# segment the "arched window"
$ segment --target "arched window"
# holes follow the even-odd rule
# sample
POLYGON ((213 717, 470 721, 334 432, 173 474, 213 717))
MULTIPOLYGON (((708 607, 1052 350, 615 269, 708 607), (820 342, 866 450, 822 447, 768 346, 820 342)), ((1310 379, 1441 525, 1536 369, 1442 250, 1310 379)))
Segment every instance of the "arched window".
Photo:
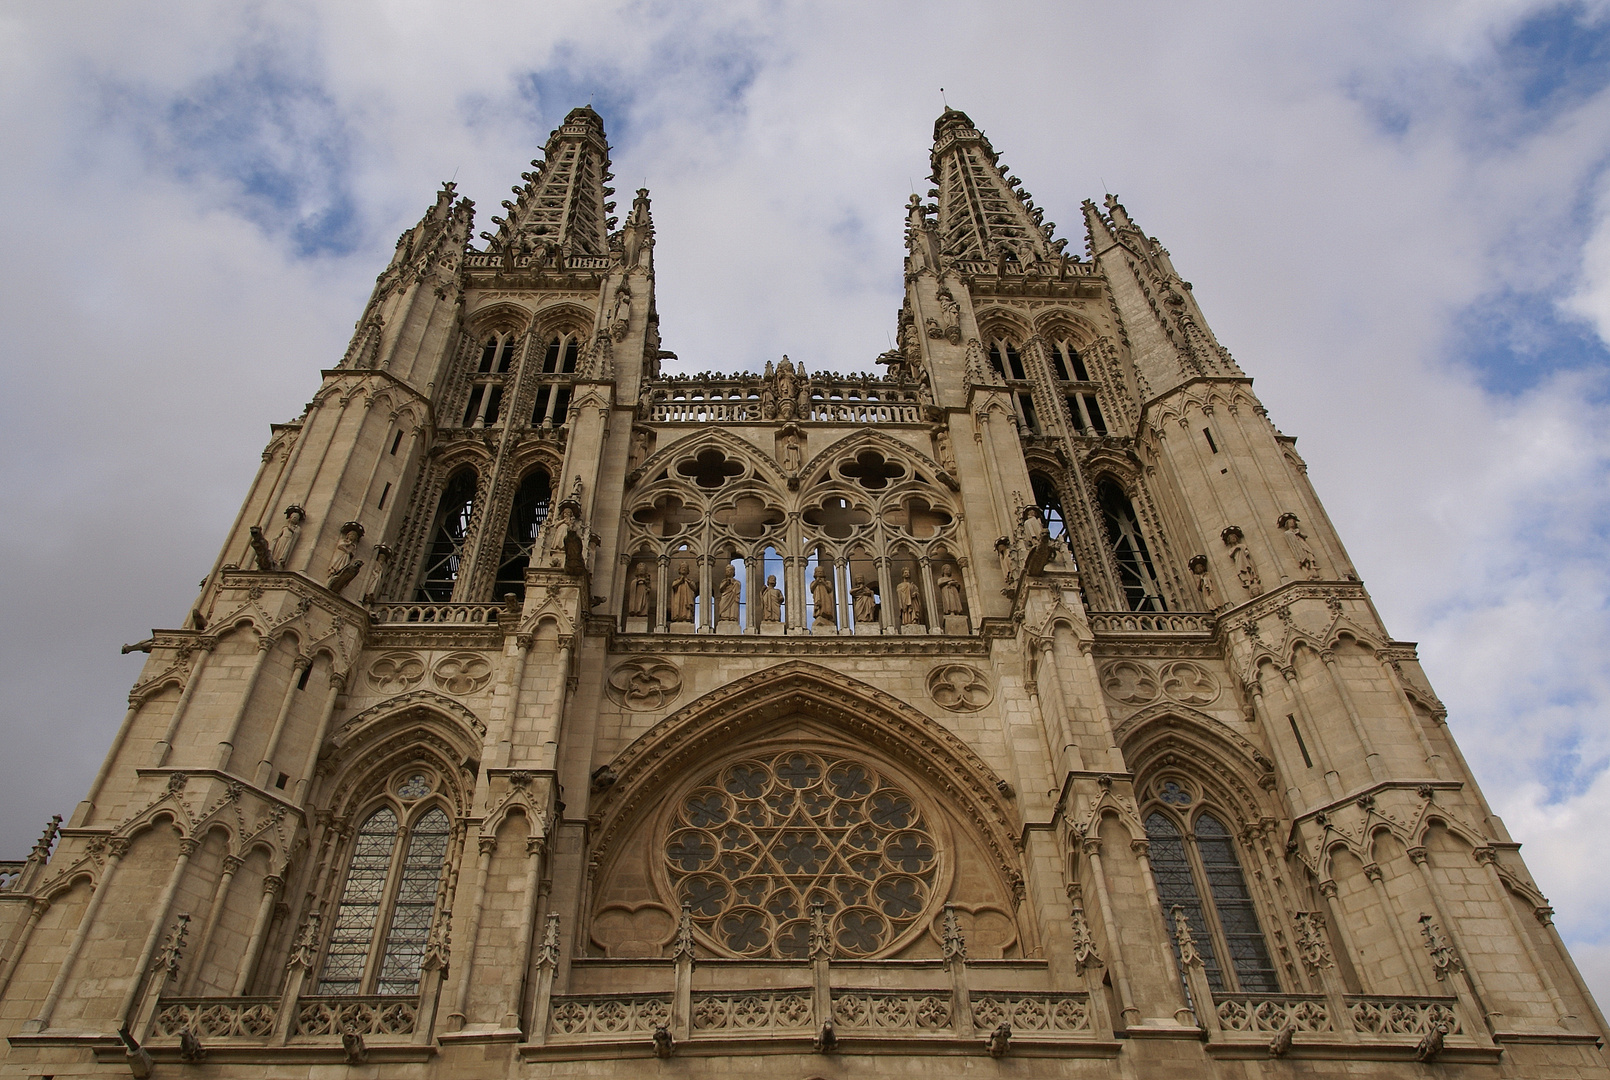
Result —
POLYGON ((463 554, 474 509, 477 481, 476 470, 466 468, 453 475, 442 495, 419 589, 419 600, 438 602, 450 602, 460 571, 463 554))
POLYGON ((523 600, 525 572, 530 562, 537 537, 549 511, 551 502, 551 487, 548 473, 537 468, 526 476, 517 490, 511 510, 499 565, 494 596, 499 600, 511 593, 523 600))
MULTIPOLYGON (((401 829, 397 811, 387 804, 372 812, 360 827, 353 844, 341 900, 335 914, 317 991, 320 995, 374 995, 404 996, 417 993, 424 953, 436 909, 438 889, 450 836, 449 816, 438 806, 429 807, 409 828, 401 829)), ((429 778, 422 774, 405 778, 397 790, 405 799, 411 790, 430 791, 429 778)))
MULTIPOLYGON (((1211 988, 1217 992, 1280 993, 1280 988, 1230 834, 1218 818, 1205 811, 1197 816, 1190 843, 1174 819, 1159 809, 1148 815, 1145 826, 1150 845, 1149 858, 1166 922, 1173 936, 1172 909, 1177 906, 1184 912, 1211 988)), ((1163 801, 1189 802, 1190 795, 1176 783, 1164 784, 1163 801)))
POLYGON ((464 415, 463 425, 473 427, 495 426, 499 417, 504 388, 505 377, 511 369, 516 350, 516 336, 512 333, 494 333, 484 343, 464 415))
POLYGON ((1097 494, 1104 518, 1109 542, 1119 573, 1121 586, 1130 611, 1162 611, 1166 609, 1149 554, 1130 500, 1121 487, 1111 479, 1104 479, 1097 484, 1097 494))
POLYGON ((1052 362, 1058 380, 1086 382, 1090 381, 1088 370, 1082 357, 1071 342, 1063 338, 1057 338, 1051 348, 1052 362))
POLYGON ((1005 379, 1019 381, 1026 381, 1027 377, 1021 356, 1014 342, 1005 338, 997 338, 992 341, 990 351, 990 362, 995 371, 1005 379))
POLYGON ((1059 489, 1055 482, 1044 473, 1034 471, 1031 475, 1031 485, 1034 498, 1049 533, 1053 538, 1064 539, 1069 537, 1059 489))
POLYGON ((580 358, 581 340, 578 333, 567 331, 556 333, 550 337, 545 347, 541 367, 542 380, 538 382, 530 426, 537 428, 558 428, 566 425, 573 382, 580 358))

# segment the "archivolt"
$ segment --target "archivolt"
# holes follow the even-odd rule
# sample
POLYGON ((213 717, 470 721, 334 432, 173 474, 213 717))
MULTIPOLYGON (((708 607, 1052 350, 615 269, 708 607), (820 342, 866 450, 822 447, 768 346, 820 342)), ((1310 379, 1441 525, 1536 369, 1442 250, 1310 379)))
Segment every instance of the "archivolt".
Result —
POLYGON ((1219 789, 1227 804, 1225 808, 1239 814, 1244 822, 1253 822, 1270 815, 1260 788, 1274 782, 1273 764, 1247 740, 1207 714, 1176 704, 1148 708, 1129 718, 1115 733, 1126 761, 1137 776, 1166 767, 1174 767, 1197 776, 1219 789))
POLYGON ((1022 881, 1013 837, 1019 825, 1000 799, 1000 778, 961 741, 936 722, 892 696, 833 671, 802 661, 791 661, 748 676, 700 698, 660 722, 626 748, 612 763, 617 778, 589 823, 595 842, 591 861, 603 866, 636 818, 677 777, 685 775, 712 752, 754 738, 764 728, 802 714, 853 741, 876 747, 928 782, 935 796, 947 800, 960 817, 972 823, 1007 881, 1022 881))

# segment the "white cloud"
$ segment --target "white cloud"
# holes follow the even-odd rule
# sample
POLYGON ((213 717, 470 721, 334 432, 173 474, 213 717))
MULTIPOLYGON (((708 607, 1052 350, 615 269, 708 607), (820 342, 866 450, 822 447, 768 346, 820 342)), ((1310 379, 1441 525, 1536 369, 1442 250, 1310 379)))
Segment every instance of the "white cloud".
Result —
POLYGON ((1267 3, 1150 13, 1100 5, 647 4, 496 4, 190 5, 182 21, 109 6, 87 21, 58 6, 0 14, 0 190, 7 198, 0 239, 15 271, 1 299, 0 498, 0 550, 14 578, 0 627, 8 756, 0 765, 0 847, 21 853, 46 813, 69 809, 97 765, 137 664, 114 647, 181 618, 245 489, 270 423, 293 417, 345 340, 393 240, 453 172, 484 223, 563 113, 594 92, 614 135, 620 199, 645 180, 654 194, 665 343, 693 370, 751 367, 784 351, 814 368, 860 368, 886 347, 898 301, 903 200, 927 189, 927 150, 940 87, 981 126, 1077 248, 1080 200, 1110 187, 1166 246, 1282 428, 1298 436, 1320 492, 1394 633, 1416 638, 1452 724, 1599 988, 1609 992, 1607 870, 1582 845, 1605 792, 1607 672, 1607 398, 1602 367, 1542 373, 1501 394, 1461 350, 1487 345, 1467 327, 1502 296, 1529 297, 1587 319, 1610 339, 1610 95, 1598 87, 1549 113, 1525 109, 1494 47, 1542 5, 1509 0, 1428 7, 1363 3, 1332 8, 1267 3), (355 248, 298 258, 295 215, 339 195, 356 207, 355 248), (275 200, 243 181, 231 120, 264 124, 265 159, 313 192, 275 200), (269 118, 219 91, 266 56, 275 77, 303 88, 297 113, 269 118), (172 112, 177 101, 235 110, 201 142, 172 112), (339 133, 329 154, 309 153, 307 132, 339 133))

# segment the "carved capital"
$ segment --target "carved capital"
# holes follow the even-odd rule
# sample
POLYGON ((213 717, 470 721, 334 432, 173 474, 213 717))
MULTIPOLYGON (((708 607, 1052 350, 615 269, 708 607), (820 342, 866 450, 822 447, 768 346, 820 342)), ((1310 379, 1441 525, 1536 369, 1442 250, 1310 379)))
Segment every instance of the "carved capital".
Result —
POLYGON ((496 837, 492 835, 482 835, 478 841, 478 850, 481 855, 490 857, 496 851, 498 844, 496 837))
POLYGON ((1428 849, 1422 846, 1417 846, 1406 849, 1407 856, 1417 865, 1423 865, 1427 863, 1428 857, 1428 849))
POLYGON ((1376 863, 1372 862, 1364 865, 1362 868, 1368 880, 1372 882, 1381 882, 1383 875, 1380 866, 1376 863))
POLYGON ((186 858, 193 856, 200 846, 200 842, 193 838, 187 837, 180 840, 178 847, 179 856, 186 858))
POLYGON ((1493 848, 1489 846, 1482 846, 1473 850, 1472 855, 1476 862, 1480 865, 1489 865, 1496 864, 1498 857, 1497 851, 1493 848))

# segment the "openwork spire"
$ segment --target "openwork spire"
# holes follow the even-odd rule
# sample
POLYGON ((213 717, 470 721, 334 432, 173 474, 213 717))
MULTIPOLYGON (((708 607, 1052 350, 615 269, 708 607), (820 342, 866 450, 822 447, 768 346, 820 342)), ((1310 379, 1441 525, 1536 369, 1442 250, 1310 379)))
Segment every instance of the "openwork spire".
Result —
POLYGON ((1009 175, 988 141, 965 113, 947 107, 935 124, 931 179, 936 186, 929 194, 937 200, 941 254, 948 259, 995 261, 1002 258, 1024 265, 1057 258, 1062 244, 1051 239, 1054 223, 1043 223, 1043 210, 1037 209, 1017 178, 1009 175))
POLYGON ((561 125, 550 134, 542 160, 532 160, 535 171, 521 174, 525 184, 514 188, 515 201, 503 200, 504 215, 491 218, 499 227, 496 235, 482 233, 492 251, 511 246, 520 254, 540 252, 567 255, 602 256, 608 253, 608 235, 616 220, 608 216, 616 205, 605 200, 612 195, 609 150, 601 118, 589 105, 571 110, 561 125))

